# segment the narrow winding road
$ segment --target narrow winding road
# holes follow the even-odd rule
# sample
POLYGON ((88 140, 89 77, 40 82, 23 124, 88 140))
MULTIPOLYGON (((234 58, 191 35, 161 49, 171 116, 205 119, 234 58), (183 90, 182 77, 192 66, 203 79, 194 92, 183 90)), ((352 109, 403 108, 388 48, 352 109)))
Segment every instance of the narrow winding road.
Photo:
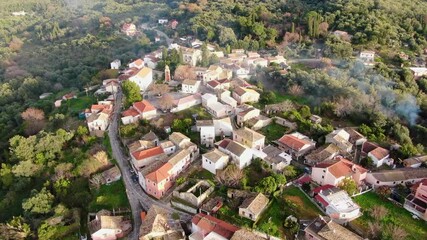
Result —
POLYGON ((142 24, 141 27, 143 29, 153 30, 157 32, 156 33, 166 39, 167 47, 169 47, 173 42, 173 40, 167 36, 167 34, 155 28, 150 27, 146 24, 142 24))
POLYGON ((140 215, 141 211, 147 211, 151 206, 155 204, 170 211, 179 213, 181 220, 185 222, 189 221, 191 219, 191 215, 172 208, 172 207, 162 202, 156 200, 148 196, 142 189, 139 184, 132 181, 131 166, 127 155, 122 148, 118 130, 119 120, 122 104, 122 97, 123 97, 121 88, 120 87, 116 95, 114 109, 109 129, 109 137, 113 155, 117 162, 122 174, 122 178, 124 182, 128 199, 131 207, 133 218, 133 231, 129 234, 128 239, 135 240, 139 239, 139 229, 142 223, 140 215))

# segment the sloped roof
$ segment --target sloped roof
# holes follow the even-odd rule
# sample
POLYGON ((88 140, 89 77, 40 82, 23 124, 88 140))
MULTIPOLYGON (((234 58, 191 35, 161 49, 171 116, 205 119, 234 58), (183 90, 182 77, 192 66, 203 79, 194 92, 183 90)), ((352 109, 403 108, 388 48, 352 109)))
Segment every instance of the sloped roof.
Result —
POLYGON ((122 112, 122 116, 125 117, 131 116, 134 117, 139 115, 138 111, 134 110, 136 109, 131 108, 127 110, 122 112))
POLYGON ((427 176, 427 168, 400 168, 402 169, 388 170, 382 171, 369 173, 370 175, 371 173, 373 177, 379 181, 384 182, 390 182, 407 181, 405 180, 424 178, 427 176))
POLYGON ((210 232, 214 232, 220 235, 225 238, 230 239, 233 235, 239 228, 235 226, 224 221, 218 219, 209 215, 203 214, 204 213, 199 213, 192 218, 192 223, 198 226, 205 235, 209 234, 210 232))
POLYGON ((247 209, 256 215, 261 213, 265 208, 268 204, 269 200, 264 194, 260 193, 257 194, 244 200, 242 204, 238 207, 247 209))
POLYGON ((133 157, 137 160, 143 160, 147 158, 153 157, 154 156, 159 155, 164 153, 163 149, 159 146, 156 147, 144 150, 136 151, 137 152, 132 152, 133 157))
POLYGON ((140 236, 142 237, 147 235, 153 232, 162 233, 167 234, 165 233, 175 231, 182 232, 182 228, 170 217, 167 210, 157 205, 153 205, 148 211, 146 216, 140 227, 140 236))
POLYGON ((343 240, 341 239, 350 240, 362 240, 363 238, 354 233, 342 226, 332 221, 330 217, 325 216, 321 216, 308 225, 305 231, 313 235, 318 239, 333 240, 343 240))
POLYGON ((143 101, 135 102, 133 105, 133 106, 137 111, 142 112, 147 112, 152 111, 157 109, 151 104, 151 103, 146 100, 141 100, 143 101))
POLYGON ((377 158, 379 160, 386 158, 389 154, 389 151, 381 147, 378 147, 376 148, 369 153, 371 154, 377 158))
POLYGON ((151 73, 152 73, 152 69, 147 67, 143 67, 135 76, 142 78, 144 78, 151 73))
POLYGON ((249 230, 245 229, 241 229, 237 231, 236 231, 230 240, 265 240, 267 239, 256 234, 249 230))
POLYGON ((148 179, 156 183, 158 183, 162 181, 170 176, 169 172, 172 168, 172 166, 170 163, 166 163, 156 170, 146 175, 146 179, 148 179))
POLYGON ((231 141, 231 139, 226 148, 226 149, 235 155, 240 157, 248 148, 247 148, 243 145, 234 141, 231 141))
POLYGON ((183 141, 190 140, 190 138, 189 138, 180 132, 174 132, 169 136, 169 140, 173 142, 175 145, 179 146, 182 142, 183 141))
POLYGON ((192 85, 193 86, 197 84, 197 82, 200 82, 198 80, 186 79, 181 83, 184 85, 192 85))
POLYGON ((171 166, 175 166, 178 163, 183 159, 191 154, 191 152, 190 151, 186 149, 182 149, 171 156, 168 161, 171 165, 171 166))
POLYGON ((227 157, 229 156, 220 151, 216 149, 213 150, 207 153, 203 154, 204 157, 215 163, 219 160, 225 157, 229 158, 227 157))
POLYGON ((235 130, 235 134, 236 134, 242 137, 243 138, 253 142, 256 141, 263 139, 265 139, 265 136, 249 128, 245 127, 243 128, 242 128, 235 130))
POLYGON ((295 136, 288 134, 286 134, 283 136, 278 141, 281 143, 287 146, 292 149, 300 151, 305 145, 310 144, 311 144, 311 142, 305 139, 300 139, 295 136))
POLYGON ((154 141, 159 139, 157 135, 152 131, 150 131, 150 132, 146 134, 141 138, 147 141, 154 141))
POLYGON ((344 177, 352 175, 353 171, 357 171, 361 173, 366 173, 367 171, 368 170, 346 159, 342 158, 337 158, 332 161, 330 161, 316 165, 317 168, 327 168, 330 173, 336 178, 344 177))

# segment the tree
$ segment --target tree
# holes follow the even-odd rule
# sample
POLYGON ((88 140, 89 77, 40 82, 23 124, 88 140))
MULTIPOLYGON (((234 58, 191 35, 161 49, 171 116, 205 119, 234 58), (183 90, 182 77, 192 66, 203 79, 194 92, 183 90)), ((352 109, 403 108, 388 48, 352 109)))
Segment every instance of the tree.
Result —
POLYGON ((28 108, 23 113, 22 111, 21 116, 25 122, 26 128, 26 133, 29 135, 33 135, 37 133, 41 130, 42 130, 45 125, 45 115, 43 111, 39 109, 33 108, 28 108))
POLYGON ((170 91, 170 89, 168 85, 166 84, 153 84, 151 87, 151 91, 150 91, 153 95, 162 96, 170 91))
POLYGON ((294 166, 290 165, 288 166, 286 166, 283 171, 283 174, 288 178, 293 178, 295 177, 297 173, 294 166))
POLYGON ((381 186, 377 188, 376 191, 380 196, 381 197, 385 199, 389 197, 391 193, 391 191, 390 187, 385 186, 381 186))
POLYGON ((282 174, 274 174, 271 176, 273 176, 278 186, 281 186, 286 184, 287 182, 287 181, 286 177, 282 174))
POLYGON ((174 79, 180 81, 182 81, 186 79, 196 79, 197 77, 197 76, 194 70, 191 66, 185 65, 181 65, 177 67, 174 74, 174 79))
POLYGON ((126 98, 125 101, 125 106, 126 108, 130 106, 135 102, 143 100, 142 99, 142 97, 140 93, 141 90, 139 86, 134 82, 127 80, 122 83, 123 92, 126 98))
POLYGON ((276 94, 272 91, 266 91, 262 92, 260 99, 260 102, 264 104, 270 104, 275 102, 277 98, 276 94))
POLYGON ((22 204, 22 208, 27 212, 31 213, 32 214, 45 214, 49 213, 52 209, 52 205, 54 200, 54 196, 44 187, 40 192, 34 191, 32 193, 32 197, 29 198, 24 200, 22 204))
POLYGON ((166 94, 162 96, 159 101, 159 104, 163 111, 164 110, 169 110, 173 108, 174 106, 174 99, 171 94, 166 94))
POLYGON ((11 240, 22 240, 26 239, 31 236, 31 230, 29 224, 25 222, 24 218, 20 216, 18 217, 14 216, 8 223, 4 224, 5 223, 0 223, 0 239, 11 240))
POLYGON ((38 175, 42 169, 42 166, 34 163, 30 160, 25 160, 27 161, 23 161, 19 162, 19 164, 13 166, 13 167, 12 171, 15 176, 20 177, 32 177, 38 175))
POLYGON ((357 193, 358 191, 357 183, 351 178, 345 178, 340 182, 339 187, 343 190, 344 190, 351 196, 357 193))
POLYGON ((224 46, 225 46, 228 44, 234 44, 237 40, 236 36, 232 28, 231 28, 220 26, 219 29, 219 33, 218 37, 219 43, 224 46))
POLYGON ((303 105, 300 109, 299 111, 301 115, 301 117, 305 119, 311 116, 311 111, 309 106, 305 105, 303 105))
POLYGON ((218 171, 216 176, 216 180, 223 185, 230 187, 236 187, 240 185, 241 181, 241 180, 244 176, 244 172, 235 165, 234 164, 230 164, 223 170, 218 171))
POLYGON ((85 126, 80 125, 77 129, 76 134, 77 132, 77 135, 81 137, 89 134, 88 128, 85 126))
POLYGON ((278 185, 276 182, 275 178, 271 176, 264 178, 256 185, 255 190, 255 191, 264 193, 268 194, 272 194, 277 189, 278 185))

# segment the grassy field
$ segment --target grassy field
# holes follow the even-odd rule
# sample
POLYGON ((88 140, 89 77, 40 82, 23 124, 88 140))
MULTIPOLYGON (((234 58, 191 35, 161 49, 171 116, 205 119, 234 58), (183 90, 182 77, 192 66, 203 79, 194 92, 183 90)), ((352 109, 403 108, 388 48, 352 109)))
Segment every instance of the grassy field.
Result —
POLYGON ((91 108, 89 107, 96 102, 96 98, 95 97, 90 95, 91 96, 81 96, 75 99, 68 100, 66 103, 68 107, 71 112, 80 112, 87 108, 91 108))
POLYGON ((285 127, 275 123, 273 123, 261 129, 262 134, 266 136, 266 140, 270 142, 277 140, 283 136, 286 132, 288 129, 285 127))
POLYGON ((288 205, 290 205, 294 204, 295 206, 292 207, 292 214, 298 218, 301 219, 312 219, 316 218, 319 214, 323 214, 322 213, 307 197, 299 188, 292 186, 293 187, 286 188, 283 193, 283 198, 284 198, 288 205))
POLYGON ((123 182, 120 180, 109 185, 105 185, 101 186, 99 190, 93 190, 94 196, 93 201, 89 205, 89 211, 98 211, 102 209, 112 210, 114 208, 129 208, 129 203, 126 195, 125 188, 123 182))
POLYGON ((363 216, 353 221, 356 226, 362 230, 366 232, 368 231, 368 222, 373 220, 369 215, 369 210, 374 206, 380 205, 385 207, 389 211, 386 217, 381 220, 381 223, 386 226, 395 225, 402 227, 408 234, 407 239, 411 239, 415 240, 422 239, 427 239, 427 223, 421 220, 417 220, 413 219, 411 214, 403 208, 398 206, 387 200, 384 200, 378 196, 375 192, 370 192, 358 196, 354 198, 355 202, 359 204, 364 211, 363 216))
POLYGON ((208 171, 209 170, 203 169, 202 170, 193 172, 194 173, 190 174, 188 178, 191 178, 203 180, 209 180, 213 181, 215 179, 215 175, 208 171))

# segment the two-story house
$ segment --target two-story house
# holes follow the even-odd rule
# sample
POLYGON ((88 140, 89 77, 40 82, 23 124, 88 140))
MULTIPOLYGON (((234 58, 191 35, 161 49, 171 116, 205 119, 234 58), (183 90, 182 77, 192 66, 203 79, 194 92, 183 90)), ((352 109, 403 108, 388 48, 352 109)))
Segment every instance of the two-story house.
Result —
POLYGON ((140 88, 141 92, 145 92, 152 83, 153 81, 153 74, 152 69, 147 67, 144 67, 141 69, 134 75, 129 78, 129 81, 135 82, 140 88))
POLYGON ((239 143, 229 139, 224 139, 218 143, 218 149, 231 157, 233 161, 240 168, 238 169, 242 169, 250 165, 252 160, 253 154, 252 150, 245 146, 239 143))
POLYGON ((404 208, 426 221, 427 221, 427 179, 423 179, 423 180, 412 186, 412 193, 405 198, 404 208))
POLYGON ((308 153, 312 150, 315 149, 315 142, 304 135, 300 133, 296 132, 295 132, 291 134, 286 134, 280 138, 277 142, 278 146, 283 149, 287 152, 296 157, 300 157, 308 153))
POLYGON ((201 82, 197 80, 185 79, 182 83, 182 92, 185 93, 195 94, 196 93, 200 90, 199 89, 201 82))
POLYGON ((242 144, 243 144, 252 149, 261 150, 264 148, 265 142, 265 136, 249 128, 245 127, 235 130, 233 134, 233 140, 242 144))
POLYGON ((226 165, 227 165, 229 160, 229 156, 226 154, 222 152, 217 149, 215 149, 211 151, 202 155, 202 167, 207 170, 214 174, 219 170, 220 170, 224 169, 226 165))
POLYGON ((246 103, 257 102, 259 101, 260 94, 254 90, 253 89, 238 87, 236 87, 233 92, 232 95, 235 100, 240 104, 246 103))
POLYGON ((367 169, 364 168, 348 160, 341 157, 337 157, 332 161, 323 162, 318 164, 312 168, 311 176, 312 180, 321 185, 327 185, 338 186, 340 182, 346 178, 350 178, 354 180, 357 185, 361 185, 365 179, 367 174, 367 169))

